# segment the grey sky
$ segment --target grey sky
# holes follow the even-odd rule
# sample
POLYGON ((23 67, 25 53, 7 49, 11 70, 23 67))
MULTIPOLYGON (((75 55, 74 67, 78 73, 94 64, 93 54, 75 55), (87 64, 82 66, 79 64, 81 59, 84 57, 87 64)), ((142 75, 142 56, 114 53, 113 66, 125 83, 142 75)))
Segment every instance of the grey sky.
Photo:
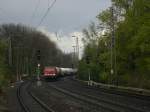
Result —
MULTIPOLYGON (((47 17, 46 17, 44 21, 44 22, 40 25, 45 27, 51 32, 56 32, 60 30, 66 33, 69 33, 74 31, 74 30, 78 31, 87 26, 90 22, 90 21, 94 21, 96 20, 95 18, 98 13, 105 9, 109 7, 111 3, 110 0, 57 0, 56 4, 55 5, 49 13, 47 17)), ((34 17, 31 18, 32 15, 39 0, 0 0, 0 23, 10 23, 8 22, 14 23, 18 23, 27 24, 31 26, 37 26, 41 18, 44 14, 48 7, 48 1, 51 2, 54 0, 40 0, 40 3, 38 8, 34 16, 34 17)))

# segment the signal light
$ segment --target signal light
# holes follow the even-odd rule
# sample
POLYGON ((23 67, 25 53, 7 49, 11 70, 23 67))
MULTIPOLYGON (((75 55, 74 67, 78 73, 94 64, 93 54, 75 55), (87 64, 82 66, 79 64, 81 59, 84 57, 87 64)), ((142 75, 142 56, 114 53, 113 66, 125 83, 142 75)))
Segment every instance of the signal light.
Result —
POLYGON ((41 56, 39 55, 38 55, 37 58, 39 61, 41 56))
POLYGON ((86 63, 89 64, 90 62, 90 57, 88 56, 86 56, 86 63))
POLYGON ((37 50, 37 60, 40 60, 41 56, 40 54, 40 50, 37 50))

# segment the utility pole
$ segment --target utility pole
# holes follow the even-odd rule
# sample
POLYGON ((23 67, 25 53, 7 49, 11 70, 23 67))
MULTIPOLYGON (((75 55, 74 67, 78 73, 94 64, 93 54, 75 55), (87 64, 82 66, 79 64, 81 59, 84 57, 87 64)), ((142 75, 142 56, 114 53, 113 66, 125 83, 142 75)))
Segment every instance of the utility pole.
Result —
POLYGON ((61 52, 59 52, 60 61, 59 65, 61 68, 62 64, 62 58, 63 58, 61 54, 61 52))
POLYGON ((115 30, 114 17, 114 9, 113 5, 110 9, 111 13, 111 35, 112 33, 111 38, 111 71, 110 69, 111 76, 110 83, 113 83, 113 80, 114 76, 117 76, 116 71, 116 45, 115 34, 115 30))
POLYGON ((12 41, 10 36, 9 39, 9 48, 8 53, 9 51, 8 55, 9 53, 9 65, 11 68, 12 64, 12 41))
POLYGON ((17 54, 16 52, 17 56, 17 68, 16 69, 17 75, 16 78, 18 82, 19 80, 19 63, 18 65, 19 61, 18 50, 16 50, 17 54))
POLYGON ((17 66, 16 70, 17 74, 16 78, 18 82, 19 81, 21 80, 21 70, 22 72, 21 68, 22 69, 21 56, 21 47, 20 46, 18 47, 14 47, 15 50, 16 48, 16 53, 17 57, 16 55, 17 60, 16 65, 17 63, 16 67, 17 66))
POLYGON ((73 36, 71 37, 76 37, 76 51, 77 61, 78 63, 79 57, 79 41, 77 36, 73 36))
POLYGON ((20 56, 19 47, 14 47, 16 50, 16 56, 17 60, 16 65, 17 66, 16 69, 17 76, 16 77, 17 81, 21 80, 20 79, 20 56))
POLYGON ((76 43, 77 55, 77 60, 79 60, 79 44, 78 37, 76 37, 76 43))
POLYGON ((113 13, 111 12, 113 12, 113 8, 111 6, 110 10, 111 14, 111 68, 110 72, 111 74, 110 79, 110 83, 112 83, 113 75, 114 72, 113 67, 113 27, 112 29, 113 25, 113 21, 112 17, 113 13))
POLYGON ((73 66, 74 68, 75 62, 75 56, 76 52, 75 54, 76 50, 76 46, 72 46, 73 48, 73 59, 72 57, 73 66))
POLYGON ((27 55, 26 60, 26 74, 29 75, 29 57, 27 55))

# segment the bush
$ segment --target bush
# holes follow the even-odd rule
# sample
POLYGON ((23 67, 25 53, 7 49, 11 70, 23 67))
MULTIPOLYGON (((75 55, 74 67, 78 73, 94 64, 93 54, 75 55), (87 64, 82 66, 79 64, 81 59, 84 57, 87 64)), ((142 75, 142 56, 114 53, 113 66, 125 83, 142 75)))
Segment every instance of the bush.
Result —
POLYGON ((99 78, 100 82, 104 83, 108 83, 108 80, 109 74, 105 72, 103 72, 99 74, 99 78))

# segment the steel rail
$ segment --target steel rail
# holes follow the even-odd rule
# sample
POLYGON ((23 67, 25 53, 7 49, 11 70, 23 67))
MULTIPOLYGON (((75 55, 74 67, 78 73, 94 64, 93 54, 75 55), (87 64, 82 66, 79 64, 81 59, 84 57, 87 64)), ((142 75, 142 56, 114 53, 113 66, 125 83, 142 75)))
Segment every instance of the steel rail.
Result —
POLYGON ((20 104, 22 108, 25 112, 31 112, 31 110, 27 107, 23 101, 21 94, 21 89, 23 85, 23 82, 22 85, 21 83, 17 89, 17 97, 20 104))
POLYGON ((37 102, 39 103, 37 104, 39 104, 48 112, 56 112, 52 109, 48 107, 50 106, 48 106, 42 101, 37 97, 30 91, 28 91, 29 95, 37 102))
POLYGON ((84 101, 95 104, 102 107, 103 108, 113 111, 117 112, 118 110, 118 112, 124 110, 134 112, 132 111, 141 112, 149 112, 145 110, 140 108, 137 108, 123 104, 120 104, 112 101, 101 99, 97 97, 89 95, 84 94, 79 92, 69 91, 68 89, 57 87, 54 85, 49 86, 57 90, 58 91, 59 91, 70 96, 74 97, 83 101, 84 101), (102 102, 106 104, 108 104, 108 105, 105 105, 101 104, 102 102), (115 107, 110 107, 113 106, 115 107), (109 104, 110 106, 108 106, 109 104), (89 99, 91 100, 88 100, 89 99), (118 108, 115 108, 116 107, 118 108))
POLYGON ((84 97, 81 97, 80 95, 73 93, 72 93, 61 88, 59 88, 53 85, 49 85, 49 86, 58 91, 69 96, 79 100, 85 102, 89 104, 93 104, 92 105, 100 107, 106 110, 109 110, 111 112, 120 112, 118 109, 114 108, 108 108, 108 106, 103 105, 93 100, 88 98, 88 99, 84 97))
POLYGON ((103 102, 107 104, 109 104, 113 106, 116 106, 129 111, 143 112, 147 112, 145 110, 137 107, 131 106, 133 105, 128 105, 116 102, 109 100, 101 99, 98 97, 86 94, 75 91, 69 90, 65 88, 62 88, 70 92, 81 95, 82 96, 92 99, 99 102, 103 102))
MULTIPOLYGON (((126 109, 127 111, 127 109, 138 112, 149 112, 147 111, 142 108, 135 106, 137 107, 130 105, 124 104, 117 102, 116 102, 109 100, 102 99, 98 97, 86 94, 75 91, 76 93, 81 95, 84 96, 85 96, 94 100, 107 103, 121 107, 126 109)), ((74 91, 66 89, 66 90, 74 92, 74 91)), ((139 98, 136 97, 138 100, 138 98, 140 99, 143 99, 141 98, 138 97, 139 98)), ((122 95, 124 94, 120 95, 119 93, 120 96, 124 96, 122 95)), ((112 94, 117 95, 115 93, 112 94)), ((127 94, 124 95, 125 96, 127 96, 127 94)), ((83 86, 86 87, 88 86, 83 86)), ((89 90, 89 85, 88 88, 89 90)), ((108 92, 103 92, 106 93, 108 92)), ((129 94, 128 96, 130 96, 129 94)))
MULTIPOLYGON (((31 96, 32 97, 34 101, 38 103, 46 112, 56 112, 52 109, 48 107, 50 106, 47 105, 37 97, 30 91, 29 92, 31 85, 31 84, 30 82, 27 86, 26 90, 30 97, 31 96)), ((24 102, 21 94, 21 90, 22 86, 26 83, 24 82, 25 83, 21 83, 17 89, 17 97, 20 104, 22 108, 25 112, 32 112, 29 108, 24 102)))

